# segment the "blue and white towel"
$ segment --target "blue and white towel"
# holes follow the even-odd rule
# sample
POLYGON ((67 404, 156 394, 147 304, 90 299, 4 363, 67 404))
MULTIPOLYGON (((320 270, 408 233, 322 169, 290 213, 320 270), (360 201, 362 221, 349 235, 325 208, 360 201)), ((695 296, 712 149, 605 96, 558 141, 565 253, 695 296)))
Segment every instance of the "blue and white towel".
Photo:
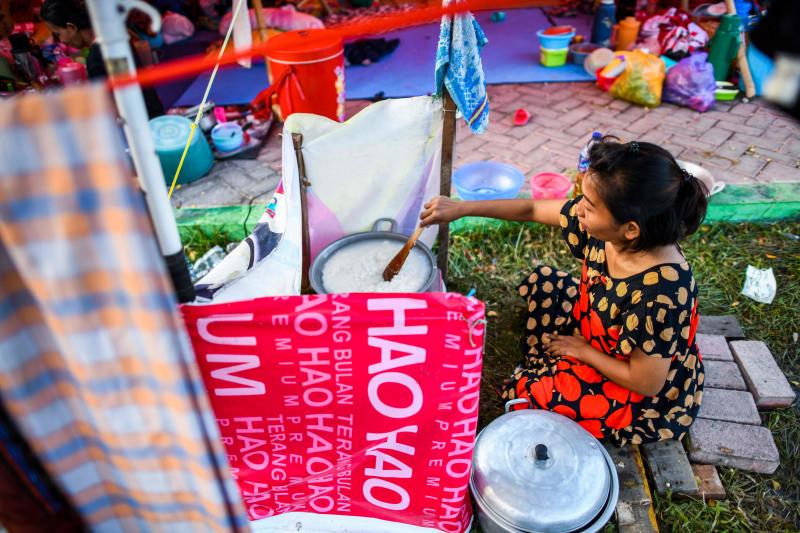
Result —
MULTIPOLYGON (((489 106, 485 80, 480 57, 480 49, 489 41, 471 13, 443 17, 442 21, 435 66, 436 94, 441 97, 445 86, 448 90, 473 133, 482 133, 487 129, 489 121, 489 106)), ((444 1, 443 5, 448 5, 450 1, 444 1)))

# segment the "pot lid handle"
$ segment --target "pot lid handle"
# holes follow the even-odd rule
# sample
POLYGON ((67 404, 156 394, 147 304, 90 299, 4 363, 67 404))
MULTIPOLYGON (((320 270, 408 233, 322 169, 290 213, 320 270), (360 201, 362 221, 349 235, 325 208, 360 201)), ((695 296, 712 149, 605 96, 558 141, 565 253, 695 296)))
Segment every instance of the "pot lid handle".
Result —
POLYGON ((511 411, 511 407, 515 405, 524 403, 530 405, 530 400, 526 398, 518 398, 516 399, 510 400, 506 402, 504 408, 504 412, 507 413, 511 411))
POLYGON ((391 218, 386 218, 380 218, 375 221, 372 227, 372 231, 377 232, 382 231, 397 232, 397 221, 391 218), (381 229, 383 223, 389 223, 389 230, 381 229))
POLYGON ((534 450, 535 458, 537 462, 544 462, 549 459, 548 450, 547 446, 543 444, 537 444, 534 450))

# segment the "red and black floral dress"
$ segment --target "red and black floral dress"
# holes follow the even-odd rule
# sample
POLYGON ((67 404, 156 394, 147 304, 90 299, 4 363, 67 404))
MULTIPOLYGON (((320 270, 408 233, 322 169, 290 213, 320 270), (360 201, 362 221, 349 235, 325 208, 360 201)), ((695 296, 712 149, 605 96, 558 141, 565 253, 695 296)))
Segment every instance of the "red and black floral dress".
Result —
POLYGON ((597 438, 608 437, 621 446, 628 442, 636 444, 667 439, 682 439, 695 418, 701 404, 704 376, 702 362, 694 337, 697 326, 697 287, 688 262, 657 265, 631 277, 616 279, 608 274, 605 258, 605 243, 589 235, 578 222, 574 209, 580 198, 565 203, 560 219, 564 238, 574 256, 584 262, 579 283, 567 273, 542 265, 519 285, 519 293, 528 303, 528 317, 525 334, 520 343, 525 359, 503 391, 504 399, 529 398, 532 407, 552 410, 574 419, 597 438), (590 366, 569 357, 551 357, 543 350, 542 334, 556 332, 567 335, 581 335, 595 348, 618 359, 628 360, 635 347, 651 357, 672 358, 666 383, 659 393, 651 397, 644 397, 611 381, 590 366))

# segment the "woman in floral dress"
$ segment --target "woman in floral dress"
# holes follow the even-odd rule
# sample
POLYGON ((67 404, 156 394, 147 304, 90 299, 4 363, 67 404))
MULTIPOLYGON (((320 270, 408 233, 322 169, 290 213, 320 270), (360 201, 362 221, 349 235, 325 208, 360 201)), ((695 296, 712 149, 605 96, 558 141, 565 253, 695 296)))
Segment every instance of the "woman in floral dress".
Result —
POLYGON ((681 169, 669 152, 651 143, 603 141, 590 150, 590 168, 583 180, 583 195, 572 200, 503 200, 461 203, 441 196, 428 203, 422 215, 423 225, 452 221, 463 216, 480 216, 559 225, 570 252, 582 263, 580 280, 550 266, 538 266, 517 288, 527 303, 528 317, 520 345, 524 358, 504 386, 503 395, 505 399, 526 398, 532 408, 548 409, 574 419, 597 438, 608 437, 619 445, 683 438, 695 418, 702 400, 703 364, 694 338, 697 324, 697 284, 677 242, 697 230, 705 215, 707 203, 703 183, 681 169))

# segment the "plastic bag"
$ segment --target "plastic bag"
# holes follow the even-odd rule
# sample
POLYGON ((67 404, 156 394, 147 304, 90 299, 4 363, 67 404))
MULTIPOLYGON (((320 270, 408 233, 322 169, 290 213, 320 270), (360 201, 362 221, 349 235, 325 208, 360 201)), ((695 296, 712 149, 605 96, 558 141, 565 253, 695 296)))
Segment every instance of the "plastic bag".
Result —
POLYGON ((766 269, 760 269, 748 264, 746 272, 746 279, 741 294, 742 294, 760 303, 771 304, 776 294, 777 289, 777 285, 772 268, 766 269))
POLYGON ((172 12, 167 12, 162 18, 162 31, 164 42, 168 45, 187 39, 193 35, 195 31, 195 26, 188 18, 180 14, 172 12))
MULTIPOLYGON (((295 10, 294 5, 288 4, 280 8, 263 8, 262 11, 265 25, 269 28, 274 28, 284 31, 316 29, 320 29, 325 27, 323 22, 319 19, 311 15, 295 10)), ((225 35, 231 22, 232 16, 232 10, 222 18, 219 29, 220 35, 225 35)), ((254 9, 250 9, 249 14, 252 28, 257 28, 256 14, 254 9)))
POLYGON ((639 50, 628 52, 620 52, 625 58, 625 70, 616 80, 610 88, 610 93, 617 98, 648 107, 655 107, 661 104, 662 89, 665 75, 665 66, 663 61, 657 57, 639 50))
MULTIPOLYGON (((648 37, 657 41, 662 54, 689 54, 708 45, 709 37, 705 30, 693 22, 689 14, 675 8, 670 8, 660 13, 652 16, 641 25, 640 38, 648 37)), ((654 49, 649 49, 652 54, 654 49)))
POLYGON ((685 106, 700 112, 704 112, 714 107, 715 99, 716 83, 712 65, 706 61, 708 54, 704 52, 694 54, 678 62, 666 75, 663 98, 666 101, 685 106))

